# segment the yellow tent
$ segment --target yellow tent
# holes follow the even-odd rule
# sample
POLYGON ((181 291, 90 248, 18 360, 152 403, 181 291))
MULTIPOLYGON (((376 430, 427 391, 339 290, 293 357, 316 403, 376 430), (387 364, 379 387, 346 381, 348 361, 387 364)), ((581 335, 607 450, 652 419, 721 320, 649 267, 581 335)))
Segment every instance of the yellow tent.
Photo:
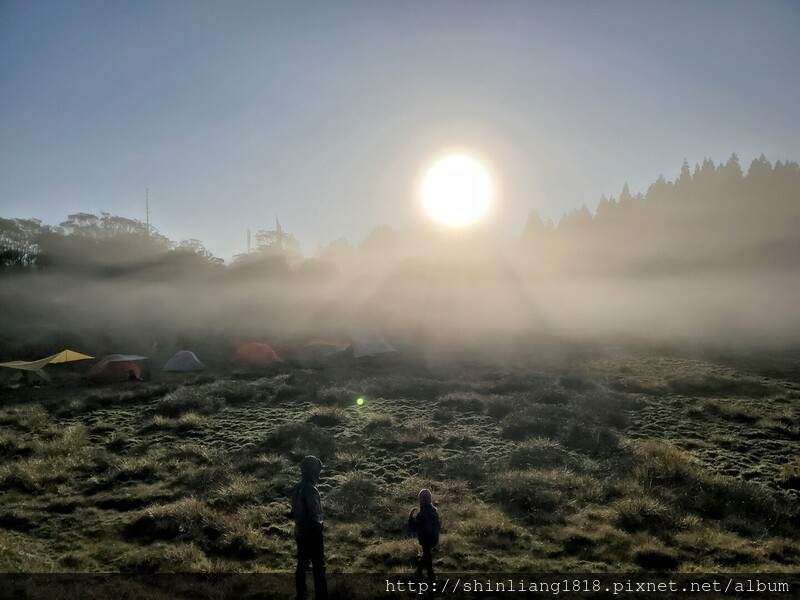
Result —
POLYGON ((62 363, 90 359, 94 357, 71 350, 67 349, 45 358, 34 361, 13 361, 0 363, 0 367, 34 372, 44 379, 49 381, 49 378, 41 369, 48 364, 53 363, 62 363))
POLYGON ((93 359, 94 357, 77 352, 72 350, 67 349, 53 356, 50 363, 62 363, 83 360, 89 359, 93 359))

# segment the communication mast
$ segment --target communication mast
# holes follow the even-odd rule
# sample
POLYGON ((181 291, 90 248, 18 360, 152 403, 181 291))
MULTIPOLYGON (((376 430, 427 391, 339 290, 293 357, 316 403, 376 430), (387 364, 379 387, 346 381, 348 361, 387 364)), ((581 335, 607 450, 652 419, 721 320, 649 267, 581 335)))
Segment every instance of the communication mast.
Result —
POLYGON ((149 190, 146 186, 146 229, 148 237, 150 235, 149 210, 149 190))

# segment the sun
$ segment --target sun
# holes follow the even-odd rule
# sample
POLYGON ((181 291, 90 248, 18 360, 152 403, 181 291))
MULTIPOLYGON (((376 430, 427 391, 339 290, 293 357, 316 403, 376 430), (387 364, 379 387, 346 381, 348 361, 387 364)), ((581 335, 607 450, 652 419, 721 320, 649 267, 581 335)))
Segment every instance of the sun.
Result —
POLYGON ((477 160, 465 154, 448 154, 438 160, 427 170, 422 181, 421 194, 424 208, 429 217, 441 224, 451 227, 463 227, 478 222, 487 212, 493 199, 493 189, 488 170, 477 160))

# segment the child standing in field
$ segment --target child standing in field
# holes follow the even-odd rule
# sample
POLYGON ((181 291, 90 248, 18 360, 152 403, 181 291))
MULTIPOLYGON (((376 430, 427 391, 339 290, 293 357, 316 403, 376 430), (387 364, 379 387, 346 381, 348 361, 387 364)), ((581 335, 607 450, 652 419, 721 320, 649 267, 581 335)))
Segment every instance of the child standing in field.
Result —
POLYGON ((418 541, 422 548, 422 556, 417 568, 417 575, 422 576, 423 569, 427 571, 429 580, 434 581, 435 577, 432 562, 432 549, 439 543, 440 521, 437 509, 433 506, 432 495, 428 489, 422 489, 419 494, 419 513, 415 507, 409 512, 408 527, 409 531, 416 533, 418 541))

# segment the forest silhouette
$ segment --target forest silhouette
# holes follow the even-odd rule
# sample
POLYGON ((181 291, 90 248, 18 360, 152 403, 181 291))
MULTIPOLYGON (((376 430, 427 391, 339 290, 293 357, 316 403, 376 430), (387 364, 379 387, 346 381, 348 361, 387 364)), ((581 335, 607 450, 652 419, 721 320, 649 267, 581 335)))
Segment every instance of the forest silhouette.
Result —
POLYGON ((762 154, 744 173, 735 154, 717 166, 709 158, 693 168, 685 161, 674 182, 661 177, 643 193, 632 195, 626 184, 617 198, 602 198, 593 214, 585 204, 553 225, 532 213, 519 236, 500 239, 477 228, 455 234, 424 225, 404 232, 380 226, 356 247, 342 237, 305 259, 294 236, 279 229, 256 232, 254 247, 226 265, 195 239, 174 242, 141 221, 108 214, 73 214, 56 227, 34 219, 0 219, 0 342, 7 359, 33 357, 68 346, 103 352, 149 352, 154 347, 201 346, 222 357, 234 343, 247 339, 266 339, 287 345, 305 336, 335 334, 355 328, 381 329, 402 345, 424 347, 436 353, 465 349, 517 348, 537 335, 582 335, 707 344, 794 344, 800 327, 793 305, 800 261, 800 168, 796 162, 769 162, 762 154))

